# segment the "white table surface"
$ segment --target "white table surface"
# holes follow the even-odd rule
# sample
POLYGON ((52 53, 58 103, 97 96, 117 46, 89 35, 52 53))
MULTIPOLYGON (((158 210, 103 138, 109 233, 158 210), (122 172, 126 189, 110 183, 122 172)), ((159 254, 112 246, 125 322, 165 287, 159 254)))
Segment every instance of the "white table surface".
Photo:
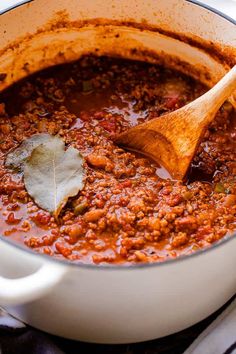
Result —
MULTIPOLYGON (((236 19, 236 0, 198 0, 201 2, 209 5, 214 8, 216 8, 221 11, 225 13, 229 16, 236 19)), ((25 0, 0 0, 0 12, 4 10, 5 9, 10 8, 17 4, 20 4, 25 2, 25 0)), ((92 0, 87 0, 90 1, 94 1, 92 0)))

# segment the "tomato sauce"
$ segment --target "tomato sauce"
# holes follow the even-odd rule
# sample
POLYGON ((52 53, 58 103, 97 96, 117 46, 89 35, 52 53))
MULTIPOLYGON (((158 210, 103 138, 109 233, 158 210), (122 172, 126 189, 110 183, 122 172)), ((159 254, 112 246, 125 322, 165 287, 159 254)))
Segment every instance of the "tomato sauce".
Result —
POLYGON ((3 237, 22 244, 37 252, 79 263, 112 264, 132 264, 142 262, 160 262, 186 254, 191 254, 197 250, 208 247, 220 239, 231 236, 236 228, 236 122, 235 113, 230 103, 225 103, 219 111, 215 120, 208 129, 193 161, 186 181, 182 182, 172 180, 166 171, 148 158, 124 150, 114 144, 113 140, 114 136, 130 127, 179 108, 204 93, 207 89, 204 85, 174 70, 151 64, 114 58, 86 56, 77 62, 52 68, 36 74, 16 84, 1 94, 0 99, 0 233, 3 237), (19 146, 21 142, 35 134, 45 132, 62 137, 67 146, 73 146, 80 151, 85 160, 86 178, 84 187, 76 197, 70 198, 57 220, 47 212, 39 208, 25 190, 22 173, 10 170, 4 165, 7 154, 19 146))

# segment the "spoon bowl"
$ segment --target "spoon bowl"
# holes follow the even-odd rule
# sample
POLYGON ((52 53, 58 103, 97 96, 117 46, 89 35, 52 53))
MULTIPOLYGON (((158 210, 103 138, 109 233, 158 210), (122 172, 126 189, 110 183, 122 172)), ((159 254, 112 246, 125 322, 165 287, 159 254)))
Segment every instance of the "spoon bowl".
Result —
POLYGON ((236 66, 234 66, 213 88, 192 102, 181 108, 175 111, 153 119, 149 121, 131 128, 115 137, 115 142, 119 145, 128 149, 140 152, 150 157, 165 167, 173 178, 181 180, 185 177, 191 162, 204 135, 209 124, 213 121, 218 110, 225 101, 233 92, 236 88, 236 66))

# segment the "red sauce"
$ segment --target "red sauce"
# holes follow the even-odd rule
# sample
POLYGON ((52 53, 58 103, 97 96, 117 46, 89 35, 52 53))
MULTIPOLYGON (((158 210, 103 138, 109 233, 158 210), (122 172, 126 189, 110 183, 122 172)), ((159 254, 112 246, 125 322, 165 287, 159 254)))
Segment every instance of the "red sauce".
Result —
POLYGON ((0 233, 5 237, 41 253, 75 262, 103 264, 103 263, 122 264, 141 262, 159 262, 185 254, 190 254, 199 249, 207 247, 226 236, 230 236, 235 229, 236 215, 236 125, 235 113, 231 105, 227 103, 221 108, 214 123, 210 126, 192 164, 187 183, 170 180, 166 171, 149 159, 121 149, 112 142, 114 135, 132 126, 180 107, 193 100, 207 90, 202 84, 184 75, 169 69, 145 63, 109 58, 84 57, 78 62, 56 67, 39 73, 15 85, 3 93, 0 98, 0 233), (23 176, 6 168, 4 162, 8 153, 16 148, 25 139, 39 132, 46 132, 63 137, 67 146, 75 146, 84 157, 87 174, 84 188, 76 197, 71 198, 61 213, 59 223, 47 212, 38 207, 25 190, 23 176))

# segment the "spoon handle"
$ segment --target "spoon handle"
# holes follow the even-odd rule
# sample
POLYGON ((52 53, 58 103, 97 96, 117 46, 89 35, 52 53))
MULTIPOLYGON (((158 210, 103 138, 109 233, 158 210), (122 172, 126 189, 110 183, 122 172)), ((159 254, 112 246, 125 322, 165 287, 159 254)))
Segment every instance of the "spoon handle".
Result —
POLYGON ((212 104, 217 104, 219 108, 224 102, 232 93, 236 88, 236 65, 207 93, 210 97, 212 104))
POLYGON ((203 114, 202 117, 206 122, 206 120, 210 123, 219 109, 222 105, 236 89, 236 64, 215 86, 206 93, 194 101, 193 106, 196 110, 201 109, 209 114, 203 114))

